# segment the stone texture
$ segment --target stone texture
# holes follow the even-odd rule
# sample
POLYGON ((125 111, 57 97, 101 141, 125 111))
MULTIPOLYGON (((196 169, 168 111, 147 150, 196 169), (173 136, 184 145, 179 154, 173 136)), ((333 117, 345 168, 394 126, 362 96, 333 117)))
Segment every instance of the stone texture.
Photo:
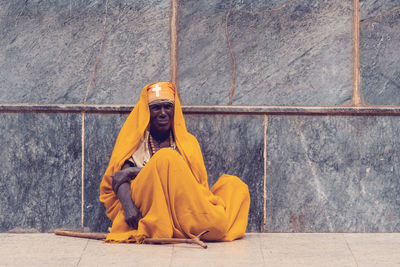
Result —
POLYGON ((394 266, 399 265, 400 261, 400 255, 398 252, 400 248, 400 241, 398 238, 400 237, 400 233, 384 234, 361 234, 356 233, 352 234, 345 234, 344 237, 347 245, 351 248, 351 252, 359 267, 360 266, 394 266))
POLYGON ((185 0, 179 0, 179 8, 178 33, 179 43, 179 65, 180 85, 181 89, 180 94, 181 99, 184 104, 227 104, 229 99, 229 89, 231 84, 232 70, 232 62, 229 53, 225 31, 225 18, 229 8, 229 0, 207 1, 185 0))
POLYGON ((400 143, 398 137, 400 133, 400 121, 398 117, 349 117, 278 116, 270 117, 267 136, 267 232, 398 232, 400 228, 400 171, 397 167, 400 163, 400 143))
POLYGON ((301 266, 314 267, 326 266, 331 267, 373 267, 378 266, 391 267, 398 266, 400 261, 400 233, 382 234, 364 234, 336 233, 332 234, 278 233, 249 233, 242 239, 231 242, 207 242, 208 249, 204 250, 195 245, 185 244, 166 244, 162 245, 134 244, 108 244, 100 241, 59 236, 52 234, 14 234, 0 233, 0 256, 2 266, 28 266, 32 267, 53 266, 83 266, 87 267, 104 266, 130 266, 134 264, 140 266, 168 266, 172 267, 189 265, 194 267, 209 266, 228 266, 232 267, 251 266, 260 267, 264 266, 297 267, 301 266))
POLYGON ((352 70, 351 1, 336 1, 296 1, 284 6, 281 0, 275 5, 261 1, 243 1, 250 4, 235 5, 235 9, 229 19, 229 28, 233 51, 237 62, 236 90, 233 100, 233 104, 278 105, 335 105, 349 103, 351 92, 352 70), (273 9, 278 7, 277 11, 256 12, 273 9))
POLYGON ((263 105, 336 105, 349 103, 351 97, 352 73, 352 3, 348 1, 296 1, 292 2, 282 1, 234 1, 229 13, 230 0, 209 3, 204 1, 182 1, 180 5, 179 36, 181 96, 185 104, 228 104, 232 77, 232 61, 227 40, 229 38, 236 63, 235 90, 233 97, 233 104, 263 105))
POLYGON ((138 1, 128 0, 120 1, 96 0, 84 1, 26 1, 0 1, 0 74, 0 102, 68 103, 83 103, 89 83, 88 103, 111 103, 126 104, 137 100, 135 92, 139 92, 143 86, 152 81, 169 78, 169 2, 156 0, 148 1, 138 1))
POLYGON ((374 19, 374 22, 376 18, 380 16, 394 12, 399 8, 399 2, 395 0, 382 0, 378 1, 370 0, 360 0, 359 2, 360 18, 361 23, 366 20, 374 19))
POLYGON ((109 227, 111 226, 111 221, 106 217, 104 205, 99 200, 100 190, 100 183, 107 167, 118 134, 127 116, 127 115, 110 114, 106 115, 102 114, 86 114, 85 119, 85 192, 84 215, 84 225, 90 228, 90 230, 100 232, 107 232, 109 227))
POLYGON ((263 212, 264 202, 264 198, 263 153, 264 125, 262 116, 243 116, 203 115, 185 115, 188 131, 195 135, 201 146, 205 163, 208 173, 208 178, 210 187, 214 184, 219 177, 224 173, 239 176, 249 187, 251 202, 247 232, 259 232, 263 230, 264 220, 263 212))
MULTIPOLYGON (((335 266, 349 267, 365 266, 367 265, 358 265, 352 254, 352 248, 346 244, 345 237, 350 234, 330 234, 314 233, 310 234, 276 233, 267 233, 269 234, 264 234, 266 238, 261 238, 261 244, 264 262, 264 266, 285 266, 290 267, 294 266, 298 267, 305 266, 311 267, 324 266, 336 267, 335 266)), ((370 245, 370 242, 366 242, 364 246, 370 245)))
POLYGON ((361 83, 361 88, 365 102, 369 104, 380 105, 400 105, 400 54, 398 51, 400 40, 400 3, 396 1, 383 0, 385 1, 362 1, 360 4, 360 14, 361 18, 360 27, 360 47, 361 83))
POLYGON ((161 80, 170 80, 170 41, 169 28, 170 2, 161 0, 140 1, 130 0, 122 1, 109 1, 108 16, 108 20, 103 50, 99 55, 99 63, 96 78, 89 94, 88 103, 96 103, 131 104, 137 102, 142 88, 149 83, 161 80))
POLYGON ((7 102, 61 103, 78 103, 83 101, 94 63, 102 36, 102 25, 105 14, 105 8, 103 2, 93 1, 78 2, 66 1, 48 2, 50 1, 2 1, 0 11, 1 38, 0 43, 0 101, 7 102))
POLYGON ((3 158, 0 164, 0 231, 7 231, 17 227, 25 229, 32 228, 43 231, 59 228, 75 228, 80 226, 81 208, 81 130, 80 117, 76 115, 60 114, 14 114, 6 113, 0 115, 0 152, 3 158))

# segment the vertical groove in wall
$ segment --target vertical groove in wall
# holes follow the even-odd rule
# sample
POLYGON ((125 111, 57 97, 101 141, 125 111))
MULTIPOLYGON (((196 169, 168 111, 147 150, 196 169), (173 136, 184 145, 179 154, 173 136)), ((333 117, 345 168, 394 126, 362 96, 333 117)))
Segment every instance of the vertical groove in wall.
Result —
POLYGON ((81 132, 81 160, 82 158, 81 165, 81 226, 83 229, 84 225, 84 162, 85 156, 84 150, 85 144, 84 146, 85 132, 85 114, 86 113, 82 112, 82 122, 81 127, 82 125, 81 132))
POLYGON ((267 210, 266 206, 267 198, 266 200, 267 194, 267 189, 266 185, 267 177, 267 137, 268 119, 268 115, 264 115, 264 150, 263 154, 264 162, 264 197, 263 195, 264 202, 264 208, 263 212, 264 216, 264 224, 263 231, 266 232, 267 218, 267 210))
POLYGON ((231 86, 229 94, 229 105, 232 105, 233 97, 235 91, 236 71, 236 60, 231 44, 228 26, 229 20, 229 18, 232 12, 233 8, 233 0, 230 1, 230 6, 227 14, 225 18, 225 33, 227 41, 229 52, 231 56, 232 62, 232 75, 231 86))
POLYGON ((359 37, 359 29, 360 25, 359 20, 359 0, 353 0, 353 88, 352 101, 352 105, 357 106, 359 106, 363 104, 361 96, 360 87, 360 79, 359 64, 360 60, 359 51, 360 42, 359 37))
POLYGON ((178 69, 178 39, 177 28, 178 6, 178 0, 171 0, 171 6, 170 27, 170 50, 171 48, 170 55, 170 69, 171 67, 170 76, 171 82, 173 82, 176 86, 178 96, 180 96, 179 82, 178 69))

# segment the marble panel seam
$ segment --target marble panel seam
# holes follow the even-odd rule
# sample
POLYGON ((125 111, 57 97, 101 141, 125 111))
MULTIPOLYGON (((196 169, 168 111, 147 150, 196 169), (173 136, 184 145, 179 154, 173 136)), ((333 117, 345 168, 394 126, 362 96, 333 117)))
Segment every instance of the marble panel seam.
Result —
POLYGON ((225 20, 225 33, 227 41, 227 43, 232 62, 232 75, 231 86, 229 94, 229 105, 233 104, 232 103, 232 99, 234 94, 235 89, 236 71, 236 59, 231 46, 230 37, 228 27, 228 23, 229 17, 232 11, 233 11, 232 7, 233 3, 234 0, 231 0, 230 5, 230 7, 227 13, 225 20))
POLYGON ((82 129, 81 130, 81 161, 82 159, 81 166, 81 226, 83 230, 84 224, 84 199, 85 193, 84 187, 84 182, 85 162, 85 150, 84 152, 85 144, 85 114, 86 113, 82 112, 82 121, 81 125, 82 129))
POLYGON ((353 91, 351 103, 355 106, 359 106, 364 104, 362 98, 362 94, 360 90, 360 71, 359 67, 360 59, 359 51, 360 45, 360 40, 359 27, 360 29, 359 20, 359 0, 353 0, 353 56, 353 91))
POLYGON ((267 179, 267 139, 268 119, 268 115, 264 115, 264 150, 263 154, 264 160, 264 194, 263 199, 264 203, 263 204, 264 208, 263 213, 264 222, 263 229, 265 233, 266 231, 267 215, 266 217, 267 211, 266 203, 267 199, 267 189, 266 185, 267 179))
MULTIPOLYGON (((400 106, 392 105, 372 105, 352 106, 348 105, 334 106, 259 106, 255 105, 251 106, 245 105, 182 105, 182 110, 184 114, 217 114, 232 115, 236 114, 257 115, 326 115, 357 116, 361 115, 374 116, 395 116, 400 115, 400 106)), ((43 104, 21 103, 0 103, 0 113, 83 113, 98 113, 102 114, 117 113, 123 114, 131 112, 134 106, 130 105, 100 104, 43 104)))
POLYGON ((179 82, 178 53, 178 29, 177 22, 178 14, 177 16, 178 10, 178 0, 171 0, 171 6, 170 29, 170 58, 171 78, 170 76, 171 81, 175 84, 178 96, 180 96, 179 82))

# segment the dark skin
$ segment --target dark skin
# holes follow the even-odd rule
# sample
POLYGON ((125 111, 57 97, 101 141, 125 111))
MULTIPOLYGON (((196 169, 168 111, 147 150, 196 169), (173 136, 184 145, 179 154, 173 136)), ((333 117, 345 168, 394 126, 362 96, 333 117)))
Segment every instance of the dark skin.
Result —
MULTIPOLYGON (((121 170, 111 176, 113 179, 113 190, 115 184, 122 183, 118 188, 116 193, 122 205, 124 211, 126 223, 134 229, 138 229, 138 223, 142 216, 138 207, 133 202, 131 195, 130 181, 136 178, 142 168, 136 167, 131 167, 130 163, 126 163, 122 166, 121 170)), ((149 106, 150 114, 150 134, 152 134, 155 151, 165 147, 170 147, 169 135, 173 125, 174 109, 174 105, 170 103, 165 102, 163 103, 156 104, 149 106)))

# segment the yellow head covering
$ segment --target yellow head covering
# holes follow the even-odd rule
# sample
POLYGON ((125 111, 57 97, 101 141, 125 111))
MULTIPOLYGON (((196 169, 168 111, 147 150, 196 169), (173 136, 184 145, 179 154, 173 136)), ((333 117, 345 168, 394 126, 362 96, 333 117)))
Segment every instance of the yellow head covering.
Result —
POLYGON ((197 181, 208 188, 207 175, 200 147, 196 138, 187 131, 179 99, 176 93, 176 88, 174 84, 169 82, 152 83, 144 87, 141 93, 139 101, 130 114, 122 127, 118 136, 107 168, 100 185, 100 201, 103 202, 106 208, 106 213, 109 218, 113 220, 121 206, 117 196, 112 189, 112 179, 110 175, 115 173, 120 170, 125 161, 130 157, 136 149, 149 123, 150 116, 149 107, 149 91, 156 85, 162 84, 162 88, 166 87, 172 89, 174 100, 174 110, 173 131, 176 143, 180 153, 188 165, 197 181))
POLYGON ((174 103, 175 91, 175 85, 169 82, 157 82, 148 87, 147 91, 148 97, 148 101, 149 105, 157 103, 164 102, 164 101, 174 103))

